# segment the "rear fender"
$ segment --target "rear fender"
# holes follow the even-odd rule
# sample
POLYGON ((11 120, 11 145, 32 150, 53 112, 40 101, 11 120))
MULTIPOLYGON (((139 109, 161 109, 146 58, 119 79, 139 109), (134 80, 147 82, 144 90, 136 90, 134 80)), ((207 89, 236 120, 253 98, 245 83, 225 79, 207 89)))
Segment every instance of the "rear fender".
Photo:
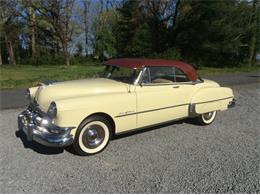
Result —
POLYGON ((214 111, 219 111, 225 110, 227 109, 229 104, 232 100, 234 96, 233 93, 232 89, 225 87, 210 87, 208 88, 204 88, 200 89, 197 93, 195 93, 191 100, 190 105, 190 115, 196 115, 214 111))

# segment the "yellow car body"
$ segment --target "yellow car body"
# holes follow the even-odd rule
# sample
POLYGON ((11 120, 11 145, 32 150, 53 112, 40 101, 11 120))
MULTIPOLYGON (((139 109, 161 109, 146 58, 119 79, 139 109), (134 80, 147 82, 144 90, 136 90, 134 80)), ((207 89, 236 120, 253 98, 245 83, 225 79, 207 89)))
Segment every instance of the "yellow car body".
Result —
POLYGON ((106 115, 113 119, 115 126, 115 134, 156 124, 187 117, 192 114, 201 114, 216 110, 221 111, 226 110, 234 97, 231 88, 221 87, 214 81, 206 80, 202 83, 195 84, 189 83, 178 83, 170 85, 160 85, 156 84, 152 86, 142 85, 131 85, 107 79, 99 78, 95 79, 88 79, 62 82, 60 83, 54 83, 50 85, 30 88, 33 100, 34 98, 42 111, 47 112, 49 106, 51 102, 55 101, 57 105, 58 114, 54 121, 55 124, 62 127, 71 126, 76 127, 70 132, 74 135, 77 128, 82 121, 89 116, 94 114, 101 113, 106 115), (195 105, 195 110, 191 113, 190 108, 195 105))
MULTIPOLYGON (((70 127, 70 141, 74 140, 76 132, 82 122, 89 117, 95 115, 103 115, 111 124, 113 133, 117 134, 150 126, 170 121, 191 117, 195 117, 200 114, 207 113, 214 111, 222 111, 227 109, 234 104, 234 96, 231 88, 221 87, 218 83, 206 79, 201 82, 193 82, 153 83, 146 84, 137 81, 133 83, 126 83, 106 78, 95 78, 91 79, 87 79, 52 83, 30 88, 29 91, 31 104, 34 104, 40 112, 47 114, 51 103, 55 102, 57 111, 57 115, 52 119, 52 124, 60 128, 70 127)), ((49 145, 44 142, 39 141, 41 144, 49 145)), ((68 142, 70 144, 74 141, 68 142)), ((139 78, 142 73, 137 77, 139 78)))

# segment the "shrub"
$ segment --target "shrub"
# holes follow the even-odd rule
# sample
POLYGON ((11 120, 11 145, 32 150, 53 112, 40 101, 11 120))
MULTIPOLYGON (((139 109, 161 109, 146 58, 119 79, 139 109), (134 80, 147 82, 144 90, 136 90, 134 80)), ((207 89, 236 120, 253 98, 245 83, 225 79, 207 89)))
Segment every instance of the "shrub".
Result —
POLYGON ((162 53, 154 53, 150 55, 149 56, 149 57, 154 58, 172 59, 173 60, 180 60, 182 59, 181 54, 179 50, 175 48, 170 48, 166 50, 162 53))
POLYGON ((35 66, 46 65, 64 65, 65 63, 64 56, 62 55, 40 55, 38 56, 37 56, 33 58, 28 58, 22 59, 21 64, 31 65, 35 66))

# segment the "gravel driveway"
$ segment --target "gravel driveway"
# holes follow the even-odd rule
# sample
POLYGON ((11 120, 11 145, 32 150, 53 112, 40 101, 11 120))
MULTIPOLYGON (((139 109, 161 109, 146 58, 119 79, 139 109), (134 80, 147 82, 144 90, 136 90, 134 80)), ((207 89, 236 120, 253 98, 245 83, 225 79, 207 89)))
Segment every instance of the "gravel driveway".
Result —
POLYGON ((194 125, 186 121, 177 122, 136 133, 118 137, 112 141, 105 151, 96 155, 88 157, 80 157, 62 149, 49 148, 33 143, 27 143, 24 134, 17 132, 16 118, 21 109, 0 110, 1 121, 0 128, 1 133, 0 142, 0 193, 260 193, 260 172, 259 168, 260 160, 260 121, 260 87, 258 83, 253 84, 232 86, 238 104, 235 108, 219 113, 213 125, 203 127, 194 125))

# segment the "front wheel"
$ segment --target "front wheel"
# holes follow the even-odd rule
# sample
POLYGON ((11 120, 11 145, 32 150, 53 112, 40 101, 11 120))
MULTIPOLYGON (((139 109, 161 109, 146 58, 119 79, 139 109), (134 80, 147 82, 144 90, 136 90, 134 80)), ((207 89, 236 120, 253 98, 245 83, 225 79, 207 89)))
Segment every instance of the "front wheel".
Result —
POLYGON ((207 125, 211 124, 214 120, 216 116, 217 112, 218 111, 212 111, 214 112, 210 112, 199 115, 196 119, 197 123, 200 125, 207 125))
POLYGON ((111 134, 111 126, 109 122, 104 117, 100 116, 95 116, 88 118, 82 122, 76 133, 75 138, 73 145, 74 148, 76 152, 80 155, 88 155, 95 154, 102 151, 108 144, 110 140, 111 134))

